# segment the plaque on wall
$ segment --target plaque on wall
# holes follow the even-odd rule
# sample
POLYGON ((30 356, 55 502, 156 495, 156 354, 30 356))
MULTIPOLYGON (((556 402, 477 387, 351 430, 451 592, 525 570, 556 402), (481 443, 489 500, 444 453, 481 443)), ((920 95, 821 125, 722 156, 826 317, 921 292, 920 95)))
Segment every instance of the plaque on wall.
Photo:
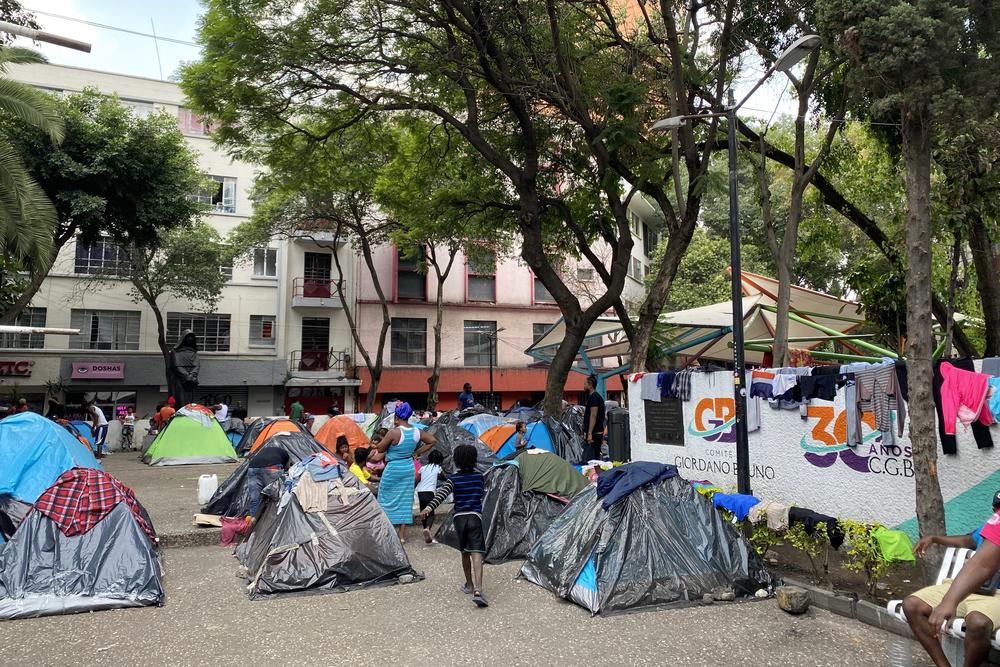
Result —
POLYGON ((646 441, 651 444, 684 445, 684 425, 682 405, 680 399, 675 398, 663 397, 660 402, 647 400, 643 401, 644 407, 646 431, 646 441))

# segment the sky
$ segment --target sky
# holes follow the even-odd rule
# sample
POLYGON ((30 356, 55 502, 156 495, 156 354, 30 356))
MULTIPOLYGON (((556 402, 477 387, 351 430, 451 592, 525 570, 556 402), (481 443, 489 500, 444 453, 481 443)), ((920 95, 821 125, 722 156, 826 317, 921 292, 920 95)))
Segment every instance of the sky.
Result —
MULTIPOLYGON (((199 0, 22 0, 23 7, 37 12, 37 20, 45 31, 91 43, 93 52, 88 54, 48 44, 34 45, 27 39, 19 38, 18 43, 41 51, 54 63, 156 79, 170 79, 184 62, 198 59, 198 46, 154 40, 151 36, 141 36, 54 17, 49 14, 75 18, 133 31, 190 42, 194 42, 198 19, 202 10, 199 0)), ((786 78, 778 72, 741 109, 741 115, 768 119, 772 116, 793 115, 796 111, 794 98, 786 88, 786 78)), ((763 74, 763 68, 759 61, 747 58, 736 86, 736 98, 741 98, 763 74)))

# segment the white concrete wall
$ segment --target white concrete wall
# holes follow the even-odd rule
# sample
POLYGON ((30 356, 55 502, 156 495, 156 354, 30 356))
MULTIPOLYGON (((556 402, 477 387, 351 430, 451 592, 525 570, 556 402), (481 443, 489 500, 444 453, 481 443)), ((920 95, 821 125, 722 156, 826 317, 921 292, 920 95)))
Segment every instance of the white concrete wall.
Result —
MULTIPOLYGON (((879 522, 915 533, 915 487, 908 430, 896 440, 896 447, 883 446, 881 435, 873 435, 868 423, 862 429, 870 439, 855 449, 847 448, 843 390, 834 402, 812 400, 805 420, 797 410, 773 410, 762 400, 760 430, 749 434, 752 494, 847 519, 879 522)), ((730 490, 736 487, 735 437, 732 427, 713 435, 698 435, 728 422, 732 414, 732 374, 727 372, 694 374, 691 400, 682 403, 684 419, 684 447, 646 443, 645 410, 637 383, 629 382, 629 395, 632 460, 651 460, 676 465, 687 480, 708 480, 730 490)), ((938 473, 945 502, 949 533, 963 533, 976 529, 989 517, 992 494, 1000 488, 1000 447, 979 451, 971 434, 958 424, 958 455, 944 456, 938 448, 938 473)), ((1000 426, 989 429, 995 442, 1000 446, 1000 426)))

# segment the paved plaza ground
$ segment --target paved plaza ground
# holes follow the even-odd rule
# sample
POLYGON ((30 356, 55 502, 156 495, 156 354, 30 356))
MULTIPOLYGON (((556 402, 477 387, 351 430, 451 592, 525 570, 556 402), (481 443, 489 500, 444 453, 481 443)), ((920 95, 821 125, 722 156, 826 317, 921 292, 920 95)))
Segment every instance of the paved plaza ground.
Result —
MULTIPOLYGON (((890 650, 902 649, 918 665, 929 665, 916 645, 871 627, 817 609, 795 618, 780 611, 773 600, 591 618, 588 612, 518 578, 519 562, 487 567, 485 588, 492 606, 481 611, 456 589, 460 581, 458 553, 444 546, 427 546, 415 538, 405 545, 415 568, 426 575, 425 581, 348 593, 293 596, 250 602, 241 587, 231 549, 214 546, 169 547, 163 550, 167 601, 163 607, 102 612, 0 623, 0 664, 9 667, 55 665, 170 665, 197 666, 306 664, 311 665, 624 665, 673 664, 817 666, 887 665, 890 650)), ((234 466, 193 466, 153 469, 135 464, 131 454, 112 454, 106 467, 134 487, 163 534, 191 533, 190 517, 197 508, 197 476, 206 471, 228 473, 234 466)))

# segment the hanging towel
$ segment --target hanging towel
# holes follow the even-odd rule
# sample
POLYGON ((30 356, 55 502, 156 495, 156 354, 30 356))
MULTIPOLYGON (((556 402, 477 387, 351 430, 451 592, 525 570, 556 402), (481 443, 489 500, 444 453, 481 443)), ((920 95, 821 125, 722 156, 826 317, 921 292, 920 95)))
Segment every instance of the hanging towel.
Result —
POLYGON ((720 507, 729 511, 733 514, 737 521, 743 521, 747 516, 751 508, 760 503, 761 500, 751 495, 741 494, 733 494, 715 493, 712 497, 712 502, 716 507, 720 507))
POLYGON ((761 397, 770 399, 774 396, 773 387, 774 374, 769 371, 761 370, 751 370, 750 397, 761 397))
POLYGON ((790 507, 776 501, 762 500, 761 502, 753 506, 748 513, 747 518, 754 524, 759 523, 766 519, 769 528, 779 532, 787 529, 789 520, 789 513, 790 507))
POLYGON ((640 396, 642 400, 648 400, 657 402, 661 402, 661 392, 658 385, 658 374, 646 374, 639 380, 640 396))

